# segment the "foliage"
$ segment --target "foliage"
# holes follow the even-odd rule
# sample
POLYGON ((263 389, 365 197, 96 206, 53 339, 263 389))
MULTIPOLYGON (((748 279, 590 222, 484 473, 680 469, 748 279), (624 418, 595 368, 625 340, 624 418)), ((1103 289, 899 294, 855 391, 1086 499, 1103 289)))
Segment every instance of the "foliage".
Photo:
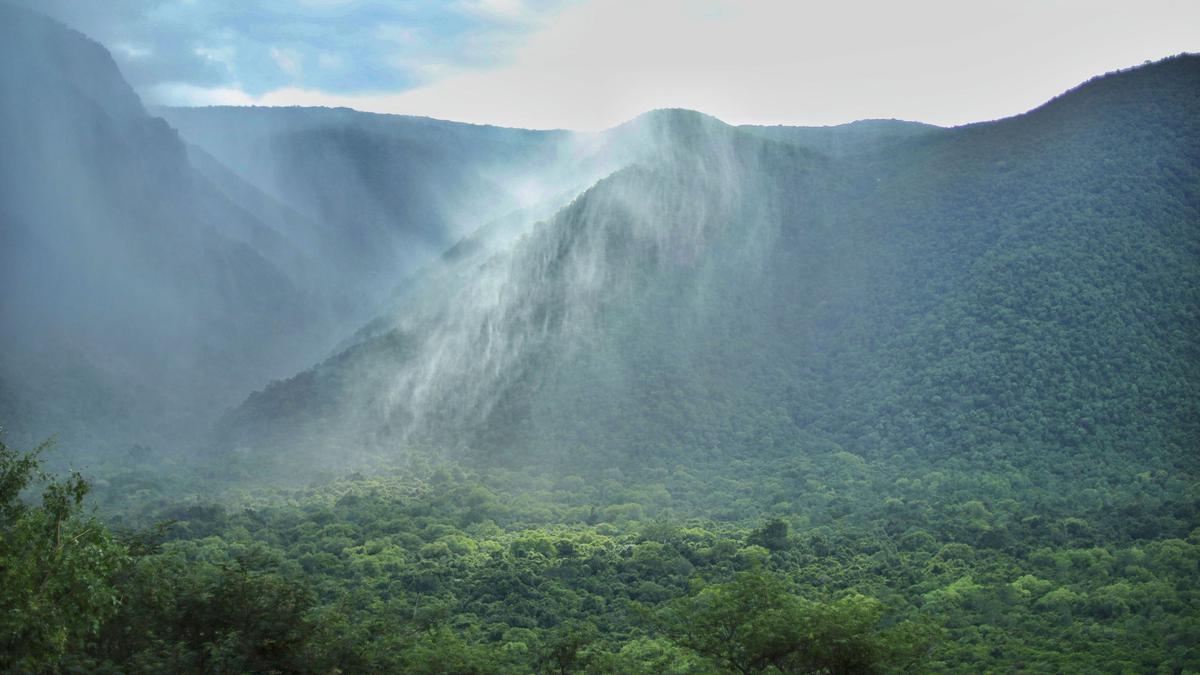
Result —
POLYGON ((48 481, 41 486, 41 505, 34 505, 22 500, 22 493, 46 478, 39 468, 39 454, 49 446, 48 441, 29 453, 16 452, 0 441, 0 610, 0 668, 34 672, 52 669, 61 659, 99 631, 101 624, 115 613, 120 598, 112 579, 125 561, 125 551, 95 519, 82 513, 82 502, 90 487, 77 472, 64 481, 48 481))
POLYGON ((661 619, 667 633, 683 645, 710 658, 732 671, 744 674, 766 672, 807 673, 867 673, 916 663, 927 645, 910 641, 916 634, 910 630, 894 630, 886 634, 877 630, 883 611, 878 602, 861 596, 851 595, 829 604, 811 603, 788 593, 781 579, 761 570, 738 573, 730 582, 706 586, 696 594, 669 604, 661 619))
MULTIPOLYGON (((810 449, 806 455, 752 464, 715 460, 667 471, 648 469, 635 480, 493 469, 484 472, 420 460, 370 476, 354 474, 291 490, 229 484, 227 493, 181 500, 194 470, 178 468, 133 498, 119 486, 150 477, 111 473, 109 489, 96 495, 110 519, 126 528, 176 520, 155 543, 145 534, 140 553, 114 581, 122 603, 94 638, 64 659, 88 669, 142 672, 277 668, 319 672, 818 672, 823 669, 950 672, 988 668, 1096 672, 1200 667, 1194 607, 1199 604, 1200 535, 1193 529, 1196 502, 1157 509, 1144 526, 1150 537, 1132 537, 1119 525, 1130 504, 1145 503, 1169 485, 1135 477, 1112 490, 1106 506, 1059 513, 1019 498, 1019 482, 991 485, 992 477, 964 470, 934 476, 869 470, 810 449), (789 524, 782 548, 763 547, 763 533, 780 530, 777 519, 789 524)), ((1167 492, 1175 500, 1189 489, 1178 483, 1167 492)))

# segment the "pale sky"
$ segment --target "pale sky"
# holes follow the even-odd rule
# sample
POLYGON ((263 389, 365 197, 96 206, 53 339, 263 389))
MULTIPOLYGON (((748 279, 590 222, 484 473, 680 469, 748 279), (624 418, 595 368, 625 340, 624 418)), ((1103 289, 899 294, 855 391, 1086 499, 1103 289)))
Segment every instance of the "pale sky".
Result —
POLYGON ((518 127, 592 130, 610 127, 653 108, 680 107, 700 110, 734 124, 834 124, 865 118, 902 118, 949 126, 1021 113, 1095 75, 1185 51, 1200 51, 1200 0, 1085 1, 1009 0, 998 2, 915 0, 888 2, 821 2, 766 0, 397 0, 115 0, 112 4, 64 0, 22 0, 105 43, 138 92, 151 104, 325 105, 518 127))

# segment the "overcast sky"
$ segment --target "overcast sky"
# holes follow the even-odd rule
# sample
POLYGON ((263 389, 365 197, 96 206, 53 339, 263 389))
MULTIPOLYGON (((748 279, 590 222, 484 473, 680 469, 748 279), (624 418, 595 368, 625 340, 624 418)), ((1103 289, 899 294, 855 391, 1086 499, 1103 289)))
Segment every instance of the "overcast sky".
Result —
POLYGON ((683 107, 704 111, 732 123, 834 124, 864 118, 903 118, 950 126, 1020 113, 1095 75, 1184 51, 1200 51, 1200 0, 1005 0, 997 3, 962 0, 847 1, 651 0, 17 0, 60 19, 105 44, 135 88, 151 104, 345 105, 353 108, 531 128, 604 129, 652 108, 683 107))

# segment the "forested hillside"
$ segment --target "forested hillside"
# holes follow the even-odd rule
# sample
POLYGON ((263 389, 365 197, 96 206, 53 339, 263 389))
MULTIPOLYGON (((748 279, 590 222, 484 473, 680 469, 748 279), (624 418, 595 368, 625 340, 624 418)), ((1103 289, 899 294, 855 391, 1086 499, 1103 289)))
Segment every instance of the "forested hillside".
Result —
POLYGON ((307 424, 348 436, 353 446, 394 447, 416 432, 434 445, 475 447, 479 453, 548 453, 574 463, 627 457, 674 462, 704 450, 755 453, 791 448, 809 434, 824 436, 860 456, 888 461, 908 451, 929 462, 978 456, 1062 465, 1060 460, 1102 451, 1171 463, 1188 459, 1196 437, 1195 279, 1197 272, 1197 59, 1183 57, 1093 82, 1019 118, 917 136, 887 152, 840 162, 804 148, 766 142, 691 112, 663 111, 640 121, 668 152, 605 179, 526 237, 512 252, 468 262, 459 277, 410 300, 362 343, 311 371, 255 395, 231 419, 248 440, 284 429, 283 447, 317 437, 307 424))

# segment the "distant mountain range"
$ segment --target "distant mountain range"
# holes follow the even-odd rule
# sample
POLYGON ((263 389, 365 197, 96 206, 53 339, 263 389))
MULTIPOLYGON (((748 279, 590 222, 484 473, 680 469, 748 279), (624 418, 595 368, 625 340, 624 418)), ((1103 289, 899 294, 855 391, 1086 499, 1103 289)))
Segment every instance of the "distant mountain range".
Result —
POLYGON ((216 416, 271 379, 288 375, 321 357, 376 313, 407 276, 457 242, 464 232, 522 209, 538 208, 547 187, 529 173, 546 164, 565 134, 520 131, 340 110, 203 109, 153 111, 188 131, 188 136, 145 109, 103 46, 47 17, 0 3, 0 45, 6 65, 0 75, 0 139, 5 150, 0 172, 0 276, 0 341, 0 419, 23 444, 56 433, 67 447, 122 449, 136 443, 170 447, 199 434, 216 416))

